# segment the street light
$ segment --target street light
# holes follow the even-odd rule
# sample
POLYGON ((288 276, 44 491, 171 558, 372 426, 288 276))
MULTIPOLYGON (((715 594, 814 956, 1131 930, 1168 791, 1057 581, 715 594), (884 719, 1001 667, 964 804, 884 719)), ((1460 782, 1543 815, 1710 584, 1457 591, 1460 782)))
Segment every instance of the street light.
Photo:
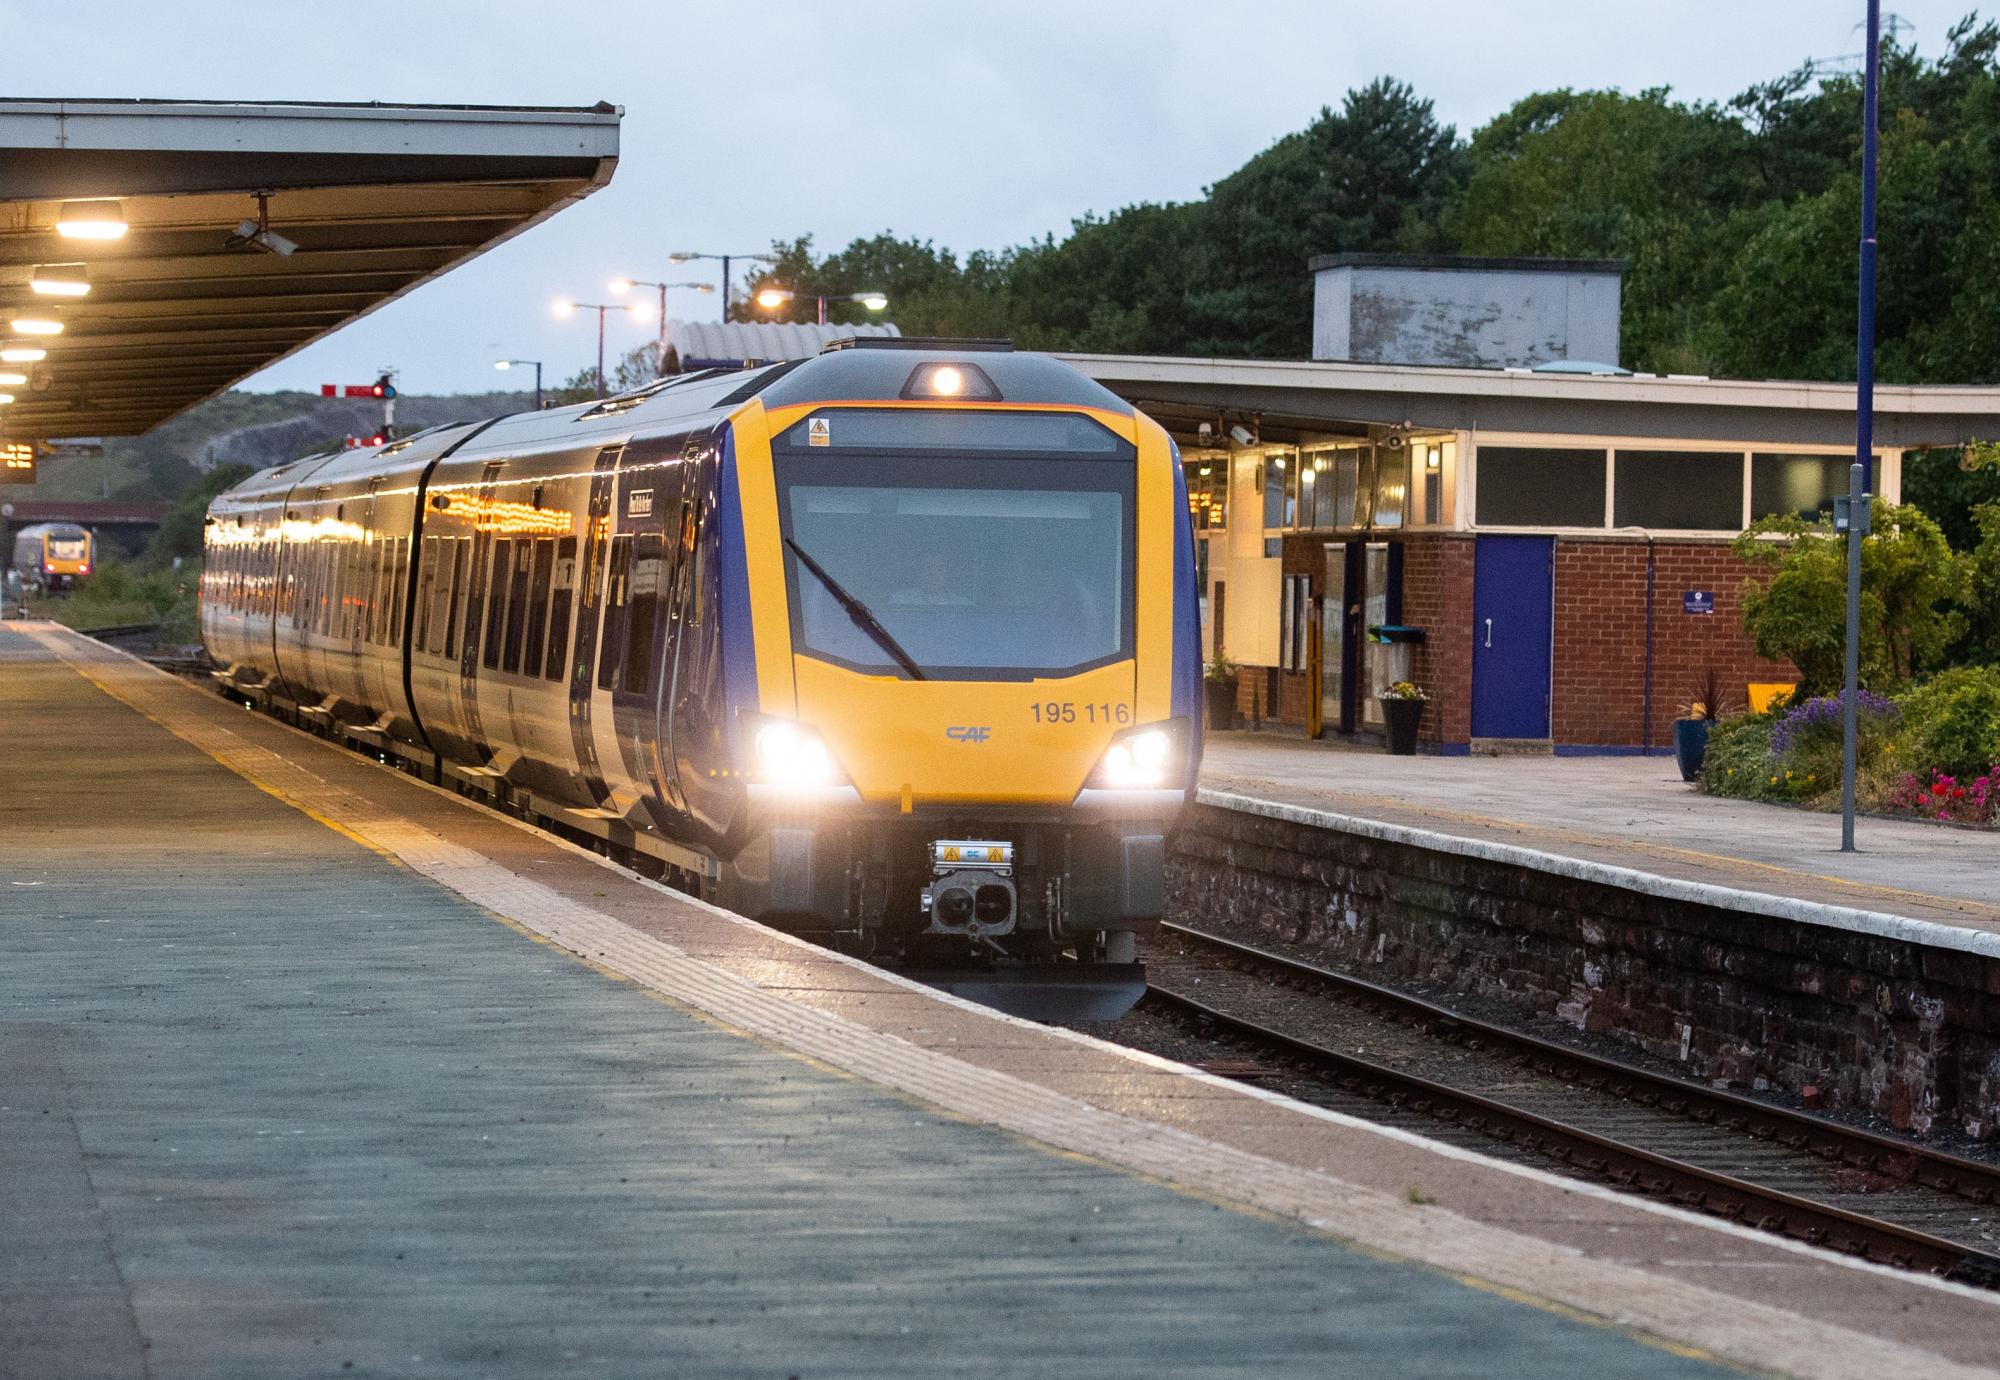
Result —
POLYGON ((578 310, 595 310, 598 314, 598 344, 596 374, 596 397, 605 397, 604 373, 605 315, 610 312, 622 312, 638 319, 643 319, 645 312, 643 307, 637 304, 600 304, 580 302, 567 299, 559 299, 552 305, 556 315, 566 317, 578 310))
MULTIPOLYGON (((849 294, 806 294, 816 296, 818 307, 818 325, 827 325, 827 303, 832 302, 858 302, 871 312, 884 311, 889 303, 886 295, 880 292, 869 291, 849 294)), ((785 289, 768 287, 759 291, 755 299, 758 306, 766 310, 773 310, 801 295, 785 289)))
POLYGON ((543 362, 539 360, 511 359, 495 360, 493 368, 504 372, 514 366, 532 366, 535 371, 535 410, 541 410, 543 403, 543 362))
POLYGON ((712 284, 692 281, 666 282, 620 278, 612 281, 609 285, 612 294, 621 295, 635 287, 652 287, 658 289, 659 299, 658 336, 656 370, 661 375, 665 374, 666 351, 667 293, 670 288, 689 289, 704 293, 716 291, 712 284))
POLYGON ((739 258, 772 263, 775 256, 769 253, 716 254, 692 251, 677 251, 667 255, 669 262, 678 264, 700 260, 715 260, 721 263, 722 320, 727 323, 729 315, 731 284, 731 260, 739 258))

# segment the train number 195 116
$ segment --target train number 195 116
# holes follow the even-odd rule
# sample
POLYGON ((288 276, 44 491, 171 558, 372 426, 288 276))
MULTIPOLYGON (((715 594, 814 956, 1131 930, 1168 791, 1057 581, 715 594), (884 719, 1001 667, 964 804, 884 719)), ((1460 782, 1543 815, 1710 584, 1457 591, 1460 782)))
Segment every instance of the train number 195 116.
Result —
POLYGON ((1105 702, 1080 704, 1067 701, 1035 702, 1033 709, 1035 722, 1042 724, 1068 724, 1078 722, 1105 724, 1125 724, 1130 721, 1131 711, 1128 705, 1105 702))

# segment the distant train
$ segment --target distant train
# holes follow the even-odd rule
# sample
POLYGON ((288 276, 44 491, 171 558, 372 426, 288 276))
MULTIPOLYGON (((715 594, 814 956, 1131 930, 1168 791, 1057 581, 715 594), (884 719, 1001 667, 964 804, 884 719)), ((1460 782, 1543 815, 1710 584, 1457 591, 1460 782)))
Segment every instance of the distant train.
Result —
POLYGON ((1136 942, 1162 915, 1164 838, 1194 787, 1202 741, 1194 554, 1178 454, 1159 426, 1066 365, 997 344, 863 339, 802 362, 677 376, 598 403, 461 425, 264 470, 217 497, 207 513, 201 628, 222 684, 542 817, 659 860, 674 881, 727 907, 790 929, 932 965, 945 959, 1046 985, 1094 975, 1129 984, 1136 942))
POLYGON ((93 535, 83 527, 67 523, 41 523, 25 527, 16 534, 11 567, 24 587, 49 591, 71 588, 79 580, 89 575, 95 564, 95 545, 93 535))

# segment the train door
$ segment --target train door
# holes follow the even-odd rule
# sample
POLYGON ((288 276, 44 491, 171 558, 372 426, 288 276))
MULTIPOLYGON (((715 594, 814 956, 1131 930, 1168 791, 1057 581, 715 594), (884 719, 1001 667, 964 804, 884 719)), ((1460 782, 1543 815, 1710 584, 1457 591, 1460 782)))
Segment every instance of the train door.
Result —
POLYGON ((596 687, 609 699, 609 742, 601 728, 597 735, 600 762, 622 768, 616 785, 631 790, 633 799, 659 798, 675 811, 681 804, 677 782, 664 743, 661 702, 668 677, 669 653, 675 645, 672 596, 681 559, 689 467, 677 444, 669 442, 629 448, 620 459, 616 507, 618 522, 609 553, 604 628, 601 643, 596 687))
POLYGON ((495 545, 493 521, 489 518, 503 463, 494 460, 483 465, 474 510, 477 516, 472 530, 468 555, 468 588, 464 606, 458 665, 460 716, 469 743, 478 754, 490 760, 493 751, 487 741, 479 698, 478 672, 490 587, 495 583, 491 565, 495 545))
POLYGON ((595 713, 597 668, 611 578, 610 555, 613 539, 613 508, 617 493, 617 472, 623 446, 602 448, 593 465, 585 518, 585 532, 578 573, 579 596, 565 686, 573 755, 589 798, 598 806, 623 810, 608 806, 612 794, 599 755, 595 719, 609 717, 608 704, 602 714, 595 713))

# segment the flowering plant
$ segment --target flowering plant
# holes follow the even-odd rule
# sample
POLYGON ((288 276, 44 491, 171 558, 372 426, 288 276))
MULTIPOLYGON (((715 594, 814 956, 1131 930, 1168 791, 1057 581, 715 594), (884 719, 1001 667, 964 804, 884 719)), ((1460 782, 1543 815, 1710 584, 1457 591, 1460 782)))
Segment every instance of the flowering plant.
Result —
POLYGON ((1379 697, 1383 700, 1427 701, 1428 695, 1420 685, 1408 680, 1393 682, 1379 697))
MULTIPOLYGON (((1781 758, 1808 741, 1830 735, 1838 739, 1844 730, 1845 692, 1840 694, 1807 699, 1786 710, 1773 729, 1771 743, 1773 754, 1781 758)), ((1882 696, 1862 689, 1856 701, 1858 731, 1865 734, 1872 728, 1885 726, 1899 715, 1896 704, 1882 696)))
POLYGON ((1927 782, 1912 774, 1906 774, 1887 800, 1889 810, 1945 821, 1991 825, 2000 809, 2000 763, 1968 783, 1933 768, 1927 782))

